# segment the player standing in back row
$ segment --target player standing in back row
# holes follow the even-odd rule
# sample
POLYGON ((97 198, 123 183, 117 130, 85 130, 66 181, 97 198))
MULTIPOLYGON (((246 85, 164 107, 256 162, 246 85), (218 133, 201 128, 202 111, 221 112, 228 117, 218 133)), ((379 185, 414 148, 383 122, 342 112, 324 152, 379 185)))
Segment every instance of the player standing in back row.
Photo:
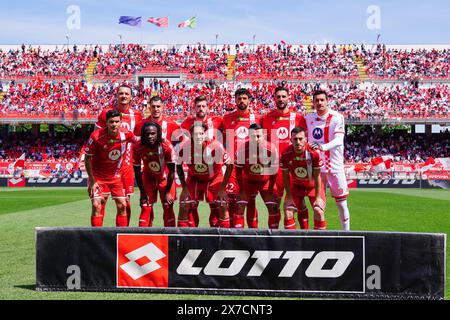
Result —
MULTIPOLYGON (((244 88, 240 88, 235 91, 235 101, 237 109, 234 111, 224 115, 220 126, 223 136, 225 148, 229 154, 233 155, 249 138, 249 128, 251 124, 260 122, 259 117, 250 109, 251 96, 250 92, 244 88)), ((228 204, 229 213, 232 227, 243 227, 235 225, 236 221, 233 220, 234 215, 238 213, 238 196, 240 192, 236 176, 236 170, 234 169, 227 186, 228 204)), ((251 222, 248 228, 258 228, 258 216, 254 199, 249 199, 247 207, 247 217, 251 217, 251 222)))
MULTIPOLYGON (((98 119, 95 125, 99 129, 107 127, 106 113, 111 110, 116 110, 120 113, 121 119, 121 126, 120 130, 123 132, 131 132, 138 137, 140 133, 138 125, 142 120, 142 115, 139 111, 132 109, 132 88, 126 84, 121 84, 117 89, 116 104, 106 108, 99 114, 98 119)), ((129 224, 131 216, 131 203, 130 198, 134 191, 134 176, 132 155, 131 148, 131 144, 128 143, 124 158, 121 175, 126 197, 126 208, 128 224, 129 224)), ((107 199, 110 192, 107 188, 105 188, 101 207, 101 215, 104 215, 105 208, 107 199)))
POLYGON ((350 216, 347 203, 347 199, 349 192, 344 169, 344 141, 345 129, 343 116, 339 113, 329 108, 328 103, 328 97, 326 92, 322 90, 316 90, 313 95, 313 104, 315 111, 305 116, 302 127, 307 128, 308 134, 308 140, 312 149, 321 151, 322 160, 324 165, 321 170, 321 175, 324 188, 329 184, 331 193, 336 202, 339 213, 341 224, 343 230, 350 230, 350 216))
MULTIPOLYGON (((290 145, 291 132, 294 128, 299 126, 303 118, 303 116, 292 108, 289 107, 289 100, 290 100, 288 88, 282 87, 280 86, 275 89, 274 94, 274 100, 276 108, 262 117, 261 121, 261 125, 267 132, 267 141, 277 148, 278 155, 281 156, 290 145)), ((284 194, 284 187, 282 170, 279 169, 276 182, 276 196, 280 201, 284 194)), ((275 215, 276 215, 275 221, 279 221, 275 224, 279 224, 280 218, 280 210, 278 210, 275 215)), ((271 228, 278 228, 274 223, 271 228)), ((308 216, 308 211, 306 208, 306 219, 308 216)))

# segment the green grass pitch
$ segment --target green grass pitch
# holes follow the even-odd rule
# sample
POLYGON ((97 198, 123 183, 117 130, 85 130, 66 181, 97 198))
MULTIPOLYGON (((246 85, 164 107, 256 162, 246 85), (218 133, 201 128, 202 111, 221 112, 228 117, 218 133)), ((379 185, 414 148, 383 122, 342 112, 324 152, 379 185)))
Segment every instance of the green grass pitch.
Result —
MULTIPOLYGON (((243 297, 161 294, 58 292, 38 292, 34 290, 35 280, 35 226, 90 226, 90 202, 85 188, 58 188, 12 189, 0 188, 0 299, 167 299, 239 299, 243 297)), ((356 189, 351 191, 348 202, 351 213, 351 230, 419 232, 445 233, 449 236, 450 228, 450 190, 381 189, 356 189)), ((336 206, 330 201, 327 210, 327 229, 332 230, 340 230, 336 206)), ((104 226, 115 226, 115 210, 111 201, 109 201, 104 226)), ((267 213, 259 198, 257 204, 260 214, 259 225, 262 229, 267 227, 267 213)), ((446 265, 446 300, 450 299, 450 275, 449 250, 447 250, 446 265)), ((208 207, 202 203, 199 209, 201 216, 200 226, 208 227, 208 207)), ((136 226, 138 219, 138 196, 134 195, 132 199, 133 216, 131 225, 136 226)), ((162 226, 162 206, 157 203, 155 225, 162 226)), ((447 249, 449 239, 447 235, 447 249)))

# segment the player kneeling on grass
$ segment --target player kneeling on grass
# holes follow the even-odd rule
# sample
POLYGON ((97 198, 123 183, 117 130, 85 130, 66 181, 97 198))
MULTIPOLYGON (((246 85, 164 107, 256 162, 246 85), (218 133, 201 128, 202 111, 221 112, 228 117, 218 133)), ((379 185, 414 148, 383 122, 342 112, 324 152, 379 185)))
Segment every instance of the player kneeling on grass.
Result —
POLYGON ((92 202, 92 207, 91 226, 103 226, 103 216, 101 213, 102 202, 104 195, 110 192, 113 199, 115 200, 117 209, 116 226, 123 227, 128 226, 128 221, 126 209, 126 197, 121 175, 121 169, 124 162, 124 154, 127 148, 127 144, 136 142, 136 138, 132 132, 124 132, 120 131, 121 123, 121 115, 119 111, 115 110, 111 110, 106 113, 106 119, 107 127, 97 130, 92 133, 85 149, 85 166, 89 178, 88 187, 88 192, 92 202))
POLYGON ((321 185, 320 170, 322 166, 322 162, 320 153, 310 148, 307 142, 307 138, 304 129, 297 127, 291 131, 291 144, 281 156, 280 166, 283 171, 283 178, 286 191, 286 195, 284 203, 285 215, 285 229, 296 229, 294 211, 298 211, 298 219, 301 229, 308 229, 308 210, 305 204, 304 198, 306 195, 309 199, 314 211, 314 229, 322 230, 326 229, 326 223, 324 215, 325 205, 323 200, 325 196, 321 185))
MULTIPOLYGON (((235 160, 236 176, 240 192, 238 204, 239 204, 238 211, 233 218, 235 228, 244 228, 244 220, 243 216, 246 207, 250 201, 254 201, 259 192, 269 212, 268 225, 269 229, 278 229, 280 218, 279 201, 275 195, 274 188, 278 171, 278 155, 275 147, 268 142, 265 138, 262 127, 258 124, 252 124, 249 128, 249 140, 240 147, 236 153, 235 160)), ((258 228, 258 217, 251 214, 247 211, 247 224, 249 228, 258 228)))
POLYGON ((178 219, 178 227, 189 227, 188 215, 191 210, 192 206, 197 207, 200 201, 206 200, 209 204, 211 210, 209 222, 211 227, 215 227, 230 228, 230 221, 228 213, 226 209, 226 196, 225 189, 233 168, 232 161, 221 143, 216 140, 207 141, 207 126, 203 123, 195 123, 190 127, 191 140, 183 141, 179 146, 177 158, 177 173, 179 177, 182 188, 180 199, 180 207, 178 219), (188 177, 186 181, 183 169, 183 164, 188 165, 188 177), (223 165, 226 165, 225 177, 222 171, 223 165))
POLYGON ((173 206, 176 195, 174 180, 175 164, 174 158, 175 156, 172 144, 167 140, 162 138, 162 130, 160 125, 154 122, 147 122, 142 126, 141 133, 141 141, 133 146, 134 171, 136 181, 140 191, 140 200, 141 212, 139 222, 139 227, 150 227, 153 225, 154 215, 153 206, 157 199, 158 190, 163 206, 163 218, 165 227, 175 227, 175 216, 173 206), (143 162, 143 172, 141 172, 141 165, 143 162))

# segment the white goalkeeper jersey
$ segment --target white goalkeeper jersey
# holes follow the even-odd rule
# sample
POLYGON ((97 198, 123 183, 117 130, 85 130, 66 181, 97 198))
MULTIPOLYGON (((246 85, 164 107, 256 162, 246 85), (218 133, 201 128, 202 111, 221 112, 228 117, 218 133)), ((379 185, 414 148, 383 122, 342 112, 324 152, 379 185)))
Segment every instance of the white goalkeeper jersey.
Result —
MULTIPOLYGON (((339 134, 345 135, 344 117, 341 114, 330 109, 328 113, 321 117, 315 112, 304 115, 308 133, 308 141, 311 143, 326 144, 333 140, 339 134)), ((322 151, 321 154, 324 165, 321 169, 321 172, 330 173, 344 172, 344 146, 343 144, 326 151, 322 151)))

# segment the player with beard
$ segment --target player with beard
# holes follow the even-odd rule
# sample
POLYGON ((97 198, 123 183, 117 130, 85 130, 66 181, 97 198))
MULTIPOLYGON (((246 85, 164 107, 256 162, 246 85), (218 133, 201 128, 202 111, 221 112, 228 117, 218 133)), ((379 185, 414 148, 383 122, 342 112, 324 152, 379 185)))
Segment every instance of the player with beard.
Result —
MULTIPOLYGON (((243 87, 235 91, 235 103, 238 109, 223 116, 220 126, 224 140, 226 149, 229 154, 233 154, 248 140, 249 128, 252 123, 259 123, 259 118, 250 108, 251 95, 249 91, 243 87)), ((234 215, 238 213, 239 187, 236 178, 236 173, 234 169, 227 186, 228 206, 232 227, 240 228, 244 227, 234 221, 234 215)), ((250 217, 250 223, 249 227, 254 228, 258 228, 258 217, 255 202, 250 198, 247 207, 247 217, 250 217)))
MULTIPOLYGON (((217 137, 218 132, 217 129, 219 128, 221 119, 218 117, 214 117, 210 116, 210 112, 207 99, 205 95, 200 95, 195 98, 194 103, 194 107, 195 115, 187 117, 181 124, 181 127, 185 136, 189 139, 191 138, 189 131, 194 123, 203 123, 208 127, 207 134, 207 139, 210 141, 217 137)), ((189 224, 192 226, 198 226, 199 222, 198 207, 192 206, 189 215, 189 224)), ((210 222, 214 225, 217 225, 218 217, 212 217, 213 221, 210 222)))
POLYGON ((117 110, 109 110, 106 114, 106 128, 95 130, 91 135, 85 148, 85 167, 89 178, 88 187, 88 192, 92 202, 91 226, 99 227, 103 225, 104 211, 102 214, 102 203, 104 200, 104 194, 109 192, 116 203, 117 210, 116 221, 116 226, 121 227, 126 227, 130 223, 127 217, 126 204, 126 196, 122 177, 124 160, 128 144, 136 142, 134 134, 130 131, 124 132, 121 126, 121 113, 117 110))
POLYGON ((150 227, 153 225, 154 215, 153 207, 157 200, 157 195, 159 191, 161 201, 163 205, 163 218, 165 227, 176 227, 175 218, 173 206, 176 195, 174 180, 175 166, 175 153, 172 144, 162 137, 161 127, 156 122, 146 122, 141 129, 141 138, 140 143, 133 146, 134 169, 136 181, 140 191, 140 200, 141 212, 139 222, 139 227, 150 227), (141 167, 142 163, 144 169, 141 173, 141 167))
MULTIPOLYGON (((290 100, 288 88, 280 86, 274 90, 274 100, 276 108, 262 117, 261 121, 261 125, 266 131, 267 135, 267 139, 272 145, 276 147, 279 155, 281 155, 287 148, 290 144, 290 133, 295 127, 299 126, 302 121, 303 116, 288 106, 290 100)), ((284 187, 282 171, 279 169, 276 182, 276 194, 278 199, 282 199, 284 192, 284 187)), ((269 217, 269 224, 273 226, 279 223, 281 218, 280 209, 271 217, 269 217)), ((301 214, 308 219, 308 211, 306 207, 306 208, 301 214)))
MULTIPOLYGON (((142 120, 142 116, 140 112, 132 108, 132 90, 130 86, 126 84, 122 84, 117 88, 116 105, 104 109, 100 114, 96 123, 96 128, 106 128, 106 113, 111 110, 116 110, 120 112, 122 121, 121 124, 121 131, 125 132, 129 131, 134 133, 138 137, 140 133, 138 125, 142 120)), ((123 184, 125 189, 126 199, 126 207, 128 223, 129 223, 131 216, 131 203, 130 198, 134 191, 134 180, 131 149, 131 144, 128 144, 124 158, 121 175, 123 180, 123 184)), ((104 215, 104 213, 106 204, 110 191, 105 187, 101 208, 101 214, 104 215)))
POLYGON ((193 139, 185 140, 179 145, 177 157, 177 171, 182 187, 182 191, 180 197, 180 208, 178 220, 178 227, 189 227, 188 214, 192 205, 197 206, 199 201, 206 200, 210 206, 211 211, 210 216, 210 225, 214 227, 230 228, 230 221, 228 213, 226 209, 226 196, 225 189, 232 171, 233 166, 232 161, 222 144, 216 140, 209 141, 206 139, 207 127, 204 123, 194 123, 189 131, 193 139), (186 181, 183 169, 183 165, 188 165, 188 177, 186 181), (213 225, 212 218, 219 217, 217 224, 213 225), (225 164, 226 171, 224 176, 222 169, 225 164))
POLYGON ((307 142, 308 140, 305 131, 300 127, 296 127, 291 132, 291 139, 292 144, 288 146, 282 155, 280 161, 286 193, 285 202, 284 200, 285 216, 284 223, 285 229, 296 229, 295 224, 294 211, 297 211, 299 224, 301 229, 308 229, 308 220, 302 213, 306 208, 304 197, 308 197, 311 205, 314 211, 314 229, 318 230, 322 230, 326 229, 326 223, 324 215, 325 205, 324 199, 325 195, 324 190, 321 185, 320 171, 323 164, 320 153, 310 148, 307 142))

